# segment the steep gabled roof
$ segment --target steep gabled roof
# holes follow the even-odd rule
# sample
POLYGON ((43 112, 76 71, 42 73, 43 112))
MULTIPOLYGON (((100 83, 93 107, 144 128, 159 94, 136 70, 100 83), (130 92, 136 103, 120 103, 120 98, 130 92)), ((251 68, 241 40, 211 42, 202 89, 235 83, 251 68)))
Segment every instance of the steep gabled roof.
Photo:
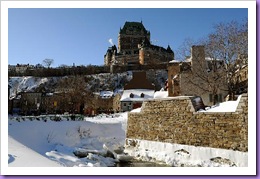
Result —
POLYGON ((141 23, 143 22, 130 22, 126 21, 122 29, 120 27, 120 31, 119 34, 127 34, 127 31, 134 31, 141 34, 148 35, 150 34, 150 32, 146 30, 143 24, 141 23))

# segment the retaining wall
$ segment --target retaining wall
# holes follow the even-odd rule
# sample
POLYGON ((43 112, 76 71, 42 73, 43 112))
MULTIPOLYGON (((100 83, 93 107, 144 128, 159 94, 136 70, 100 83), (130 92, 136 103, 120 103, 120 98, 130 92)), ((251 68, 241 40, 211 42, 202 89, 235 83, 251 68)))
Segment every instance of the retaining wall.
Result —
POLYGON ((146 101, 144 102, 140 113, 129 113, 128 118, 126 140, 126 145, 131 145, 135 145, 133 142, 129 144, 128 141, 133 139, 155 141, 176 144, 188 145, 206 147, 237 150, 237 151, 246 152, 248 151, 248 98, 247 94, 243 94, 241 98, 236 111, 234 112, 195 112, 192 102, 190 97, 181 97, 162 99, 157 99, 146 101))

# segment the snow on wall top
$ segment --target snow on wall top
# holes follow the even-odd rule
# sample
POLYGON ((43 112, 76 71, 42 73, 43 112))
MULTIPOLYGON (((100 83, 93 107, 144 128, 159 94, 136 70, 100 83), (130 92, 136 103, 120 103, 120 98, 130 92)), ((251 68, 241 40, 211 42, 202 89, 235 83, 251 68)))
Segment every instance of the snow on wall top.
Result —
POLYGON ((237 99, 236 101, 229 101, 223 102, 211 107, 211 108, 204 110, 198 111, 201 112, 235 112, 240 101, 242 95, 240 95, 237 99))
POLYGON ((168 96, 168 91, 156 91, 154 94, 154 98, 158 99, 159 97, 159 99, 162 98, 167 98, 168 96))

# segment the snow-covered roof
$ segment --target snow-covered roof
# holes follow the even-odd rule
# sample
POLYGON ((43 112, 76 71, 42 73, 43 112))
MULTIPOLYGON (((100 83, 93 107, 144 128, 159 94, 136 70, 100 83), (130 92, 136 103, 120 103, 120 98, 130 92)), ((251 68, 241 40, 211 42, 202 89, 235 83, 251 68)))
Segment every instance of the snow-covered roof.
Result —
POLYGON ((121 101, 143 101, 150 98, 153 98, 155 90, 154 92, 154 90, 146 89, 130 89, 128 90, 124 90, 123 94, 120 100, 121 101), (142 98, 141 95, 143 92, 144 96, 142 98), (133 94, 132 98, 131 96, 130 98, 131 94, 133 94))

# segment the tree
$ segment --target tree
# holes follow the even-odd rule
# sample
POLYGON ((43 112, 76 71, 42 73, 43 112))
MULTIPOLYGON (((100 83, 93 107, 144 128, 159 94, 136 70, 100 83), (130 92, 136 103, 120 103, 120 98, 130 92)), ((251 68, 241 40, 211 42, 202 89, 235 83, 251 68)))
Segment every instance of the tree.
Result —
POLYGON ((185 38, 184 40, 177 50, 176 49, 175 55, 176 57, 175 58, 176 60, 185 61, 186 59, 190 57, 190 49, 193 45, 197 45, 201 43, 195 42, 195 40, 191 38, 185 38))
POLYGON ((205 43, 206 51, 207 56, 215 60, 222 59, 225 65, 225 74, 227 78, 228 86, 228 90, 231 98, 233 98, 233 92, 235 91, 235 87, 234 80, 239 63, 243 62, 243 63, 247 64, 248 54, 248 22, 241 24, 234 21, 227 23, 220 23, 214 26, 215 31, 209 35, 205 43))
POLYGON ((44 67, 45 65, 47 68, 51 68, 50 67, 54 62, 54 60, 52 59, 44 59, 42 63, 44 67))
MULTIPOLYGON (((209 58, 205 56, 205 47, 202 45, 199 46, 192 46, 191 61, 185 62, 182 63, 180 76, 181 82, 181 88, 182 93, 191 95, 195 95, 204 96, 204 101, 206 96, 207 95, 211 96, 209 102, 215 103, 222 101, 222 92, 227 90, 227 83, 225 75, 223 61, 209 58), (188 63, 190 68, 186 68, 188 63)), ((176 77, 171 78, 173 84, 178 83, 178 78, 176 77)))
POLYGON ((85 81, 89 79, 82 77, 84 76, 72 76, 68 77, 65 77, 61 80, 59 82, 56 89, 61 95, 60 107, 62 111, 69 111, 78 113, 81 111, 78 111, 80 107, 80 106, 84 105, 83 106, 87 103, 89 105, 93 105, 92 102, 93 97, 92 92, 87 89, 87 81, 85 81))
POLYGON ((202 40, 196 42, 191 39, 186 39, 183 43, 178 49, 177 54, 181 58, 188 63, 190 61, 186 61, 186 57, 190 55, 190 47, 194 44, 200 44, 205 47, 205 55, 206 59, 196 60, 196 66, 194 60, 199 58, 199 54, 193 54, 193 61, 191 62, 191 68, 187 70, 184 69, 185 65, 183 62, 182 71, 182 81, 191 86, 192 86, 193 94, 198 94, 202 91, 210 93, 212 95, 211 98, 214 104, 219 101, 218 96, 219 91, 225 91, 229 93, 232 99, 232 95, 235 90, 235 84, 234 80, 236 73, 237 69, 237 65, 241 62, 241 58, 243 58, 244 63, 247 63, 248 45, 247 39, 248 35, 247 21, 242 24, 233 21, 228 23, 220 23, 214 26, 214 31, 202 40))

